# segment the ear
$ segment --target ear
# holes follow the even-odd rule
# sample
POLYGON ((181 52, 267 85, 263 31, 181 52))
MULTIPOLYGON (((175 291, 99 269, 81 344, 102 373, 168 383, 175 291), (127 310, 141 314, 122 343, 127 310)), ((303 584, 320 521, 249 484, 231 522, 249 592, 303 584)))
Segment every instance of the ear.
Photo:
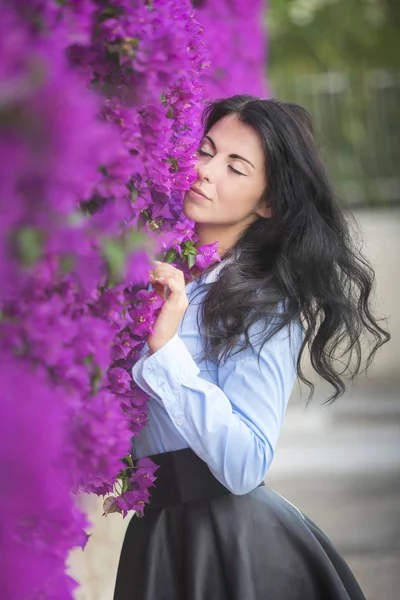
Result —
POLYGON ((271 213, 272 213, 270 204, 264 204, 257 209, 256 212, 257 215, 263 218, 271 218, 271 213))

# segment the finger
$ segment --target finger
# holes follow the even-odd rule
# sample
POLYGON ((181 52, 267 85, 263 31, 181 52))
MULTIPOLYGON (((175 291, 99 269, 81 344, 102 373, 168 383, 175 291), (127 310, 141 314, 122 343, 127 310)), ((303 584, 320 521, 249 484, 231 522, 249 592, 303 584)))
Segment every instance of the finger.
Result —
POLYGON ((156 267, 151 271, 151 275, 156 278, 159 277, 176 277, 184 281, 184 275, 182 271, 170 265, 162 263, 156 267))
POLYGON ((157 285, 168 286, 171 292, 179 292, 185 290, 185 284, 184 280, 182 281, 180 277, 174 274, 171 276, 161 276, 153 277, 152 280, 154 283, 154 285, 159 284, 157 285))
POLYGON ((171 301, 179 303, 182 301, 186 306, 187 302, 187 299, 184 282, 182 283, 179 278, 175 276, 171 277, 164 277, 160 276, 162 277, 153 278, 153 288, 155 292, 161 299, 166 300, 167 298, 171 301))
POLYGON ((173 263, 157 261, 153 261, 153 268, 157 268, 162 266, 172 270, 181 271, 180 269, 176 267, 173 263))
POLYGON ((153 270, 157 270, 161 269, 163 270, 167 270, 171 272, 182 272, 182 271, 173 265, 169 263, 159 263, 156 265, 154 265, 153 270))
POLYGON ((168 274, 160 274, 156 273, 155 275, 151 274, 149 278, 149 279, 151 283, 156 282, 164 283, 169 279, 175 277, 168 274))
POLYGON ((162 277, 160 283, 167 285, 169 289, 171 294, 174 294, 178 296, 183 295, 185 295, 185 288, 184 281, 182 282, 180 278, 179 278, 175 276, 171 277, 162 277))

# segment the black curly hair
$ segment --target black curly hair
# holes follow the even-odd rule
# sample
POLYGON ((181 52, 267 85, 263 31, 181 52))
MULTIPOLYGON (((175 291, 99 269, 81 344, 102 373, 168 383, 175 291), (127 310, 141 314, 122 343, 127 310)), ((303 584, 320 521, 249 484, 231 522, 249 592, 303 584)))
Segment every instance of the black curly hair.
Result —
POLYGON ((223 360, 251 344, 250 328, 257 322, 275 323, 265 329, 261 346, 282 328, 297 320, 302 324, 304 338, 297 364, 298 377, 309 386, 311 397, 315 388, 302 372, 301 361, 304 350, 308 347, 312 365, 316 372, 333 386, 334 392, 326 402, 334 401, 345 391, 345 376, 354 377, 364 364, 361 341, 365 333, 372 337, 372 344, 364 362, 367 368, 379 347, 390 339, 390 335, 378 323, 371 310, 370 303, 374 280, 374 271, 356 247, 356 224, 350 213, 334 193, 318 151, 309 113, 298 105, 273 99, 260 99, 249 96, 240 95, 210 103, 204 113, 205 134, 223 117, 233 114, 260 134, 265 154, 267 187, 261 200, 270 206, 272 217, 260 218, 248 227, 228 254, 236 259, 227 263, 207 293, 201 311, 201 330, 205 340, 205 357, 223 360), (279 314, 279 320, 270 318, 279 314))

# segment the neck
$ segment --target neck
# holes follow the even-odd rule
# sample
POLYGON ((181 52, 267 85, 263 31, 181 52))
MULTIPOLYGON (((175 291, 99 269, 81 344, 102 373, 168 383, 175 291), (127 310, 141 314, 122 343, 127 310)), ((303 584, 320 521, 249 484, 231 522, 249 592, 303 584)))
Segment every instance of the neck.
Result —
POLYGON ((199 239, 195 245, 198 248, 204 245, 209 245, 218 242, 218 248, 217 246, 218 253, 221 257, 229 251, 235 244, 238 238, 239 232, 223 227, 213 226, 200 224, 196 224, 195 229, 197 235, 199 239))

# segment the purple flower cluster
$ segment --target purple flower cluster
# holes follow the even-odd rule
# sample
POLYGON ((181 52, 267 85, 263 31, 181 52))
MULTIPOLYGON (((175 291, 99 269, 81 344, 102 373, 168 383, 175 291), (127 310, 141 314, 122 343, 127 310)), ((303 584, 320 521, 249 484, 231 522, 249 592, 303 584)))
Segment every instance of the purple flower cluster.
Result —
POLYGON ((234 15, 227 18, 227 0, 204 4, 195 14, 189 0, 18 0, 0 0, 0 256, 0 343, 1 413, 0 440, 1 488, 0 585, 4 600, 70 599, 74 585, 64 572, 69 549, 86 541, 84 514, 77 507, 70 491, 85 491, 107 496, 104 512, 143 511, 155 479, 156 465, 144 458, 134 467, 129 455, 131 440, 146 425, 147 397, 133 382, 130 374, 160 309, 162 300, 146 288, 152 256, 158 255, 184 269, 189 278, 192 266, 200 270, 219 259, 215 244, 197 249, 193 224, 182 215, 183 194, 194 180, 194 154, 199 136, 204 82, 207 96, 226 94, 230 88, 218 73, 236 61, 254 81, 242 79, 239 84, 254 92, 260 80, 256 72, 263 57, 260 44, 242 60, 232 44, 243 44, 243 25, 254 46, 255 11, 246 19, 239 0, 234 2, 234 15), (221 53, 213 40, 222 36, 227 45, 221 53))
POLYGON ((5 600, 21 600, 47 597, 66 600, 71 598, 74 583, 65 573, 65 561, 71 548, 77 545, 84 546, 86 539, 84 528, 87 524, 84 516, 75 506, 70 496, 71 480, 68 471, 62 464, 63 446, 66 442, 66 428, 68 424, 69 399, 64 391, 49 384, 47 370, 34 366, 27 360, 16 360, 7 353, 0 352, 1 402, 2 411, 0 445, 2 483, 0 493, 1 526, 0 551, 2 567, 0 571, 0 589, 5 600))
POLYGON ((201 22, 204 29, 207 48, 211 61, 211 67, 205 73, 202 79, 205 98, 215 98, 239 94, 249 94, 261 97, 269 95, 266 78, 267 50, 264 14, 266 10, 267 0, 219 0, 215 3, 210 0, 197 0, 196 18, 201 22))

